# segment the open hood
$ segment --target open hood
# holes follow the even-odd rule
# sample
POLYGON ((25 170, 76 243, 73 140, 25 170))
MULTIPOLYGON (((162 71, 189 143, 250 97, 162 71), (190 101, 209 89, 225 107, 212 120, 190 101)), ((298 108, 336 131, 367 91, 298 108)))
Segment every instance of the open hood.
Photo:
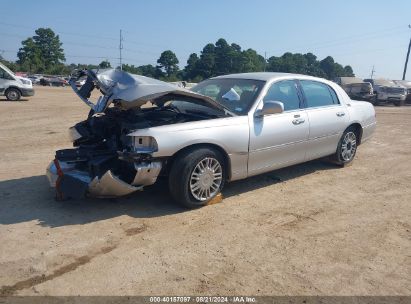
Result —
POLYGON ((102 112, 113 102, 115 102, 125 109, 140 107, 148 101, 161 107, 170 98, 183 98, 183 100, 222 111, 226 114, 230 112, 224 107, 207 96, 201 95, 169 83, 143 76, 131 74, 117 69, 105 69, 103 70, 85 70, 75 71, 72 75, 69 82, 75 93, 88 105, 97 113, 102 112), (99 89, 103 95, 95 103, 89 100, 91 93, 95 88, 99 89), (86 78, 85 84, 78 89, 75 82, 82 78, 86 78))

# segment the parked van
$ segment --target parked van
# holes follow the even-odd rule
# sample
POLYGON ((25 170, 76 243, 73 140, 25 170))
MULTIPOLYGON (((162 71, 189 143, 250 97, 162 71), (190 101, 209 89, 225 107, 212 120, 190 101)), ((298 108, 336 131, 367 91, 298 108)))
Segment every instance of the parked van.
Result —
POLYGON ((22 96, 26 97, 27 96, 34 96, 34 91, 31 80, 23 77, 17 76, 9 69, 4 65, 0 62, 0 96, 6 96, 7 99, 11 101, 15 101, 19 100, 22 96))

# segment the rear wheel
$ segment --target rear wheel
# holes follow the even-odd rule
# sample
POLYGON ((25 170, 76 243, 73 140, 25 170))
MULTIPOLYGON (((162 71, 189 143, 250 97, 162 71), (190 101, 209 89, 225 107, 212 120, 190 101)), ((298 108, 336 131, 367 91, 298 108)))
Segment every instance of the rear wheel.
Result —
POLYGON ((21 98, 21 94, 20 91, 14 88, 11 88, 7 90, 5 95, 6 95, 7 100, 12 101, 17 101, 21 98))
POLYGON ((197 148, 188 150, 179 155, 172 165, 169 176, 169 187, 171 195, 176 201, 189 208, 195 208, 204 206, 220 192, 224 185, 225 176, 224 159, 219 151, 209 148, 197 148))
POLYGON ((343 134, 340 140, 338 145, 337 150, 333 157, 334 162, 341 166, 345 166, 351 163, 355 156, 357 148, 358 142, 358 135, 355 128, 351 127, 346 129, 343 134))
POLYGON ((393 104, 398 107, 400 106, 404 106, 404 101, 402 100, 398 100, 400 101, 394 101, 393 104))

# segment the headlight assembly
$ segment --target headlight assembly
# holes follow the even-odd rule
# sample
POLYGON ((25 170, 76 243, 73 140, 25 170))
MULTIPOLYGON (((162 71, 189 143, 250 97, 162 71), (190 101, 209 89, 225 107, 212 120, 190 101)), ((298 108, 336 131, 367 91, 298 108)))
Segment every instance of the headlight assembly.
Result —
POLYGON ((158 146, 156 141, 154 137, 148 136, 136 136, 134 137, 133 138, 133 146, 135 151, 139 153, 150 153, 158 151, 158 146))

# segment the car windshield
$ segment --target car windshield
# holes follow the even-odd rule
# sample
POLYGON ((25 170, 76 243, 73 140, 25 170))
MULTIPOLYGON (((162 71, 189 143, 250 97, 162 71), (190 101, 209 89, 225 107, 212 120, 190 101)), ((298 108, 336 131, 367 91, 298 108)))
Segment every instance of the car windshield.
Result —
POLYGON ((218 78, 206 80, 193 87, 191 90, 197 93, 208 96, 216 101, 232 112, 238 115, 243 115, 247 113, 262 89, 265 83, 264 81, 244 79, 218 78))

